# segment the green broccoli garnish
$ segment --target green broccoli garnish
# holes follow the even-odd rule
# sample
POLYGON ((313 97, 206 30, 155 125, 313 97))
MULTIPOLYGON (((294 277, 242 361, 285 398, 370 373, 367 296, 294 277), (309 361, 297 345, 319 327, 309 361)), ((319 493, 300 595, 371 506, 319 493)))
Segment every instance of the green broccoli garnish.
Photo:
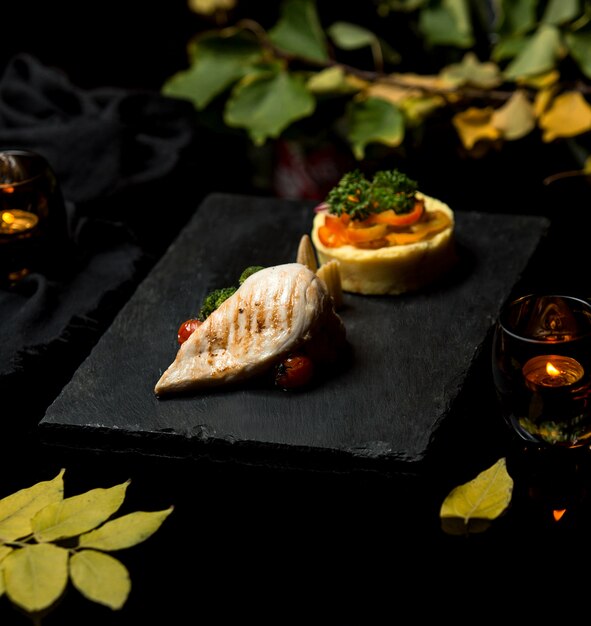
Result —
POLYGON ((227 299, 237 291, 237 287, 230 286, 232 287, 219 288, 214 290, 207 295, 204 300, 198 315, 198 320, 203 321, 227 299))
MULTIPOLYGON (((228 286, 230 287, 219 288, 212 291, 204 298, 203 302, 198 314, 198 320, 203 321, 227 299, 235 293, 239 288, 235 286, 228 286)), ((264 268, 263 266, 248 266, 240 276, 238 282, 240 286, 248 277, 264 268)))
POLYGON ((248 277, 264 268, 263 266, 257 266, 250 266, 245 269, 242 273, 239 278, 239 284, 242 285, 243 283, 248 277))
POLYGON ((413 209, 415 201, 415 195, 418 190, 418 183, 397 169, 387 171, 377 171, 370 183, 358 169, 344 175, 340 181, 329 193, 326 200, 330 212, 339 216, 345 213, 355 220, 364 220, 372 213, 378 213, 392 208, 398 214, 407 213, 413 209))

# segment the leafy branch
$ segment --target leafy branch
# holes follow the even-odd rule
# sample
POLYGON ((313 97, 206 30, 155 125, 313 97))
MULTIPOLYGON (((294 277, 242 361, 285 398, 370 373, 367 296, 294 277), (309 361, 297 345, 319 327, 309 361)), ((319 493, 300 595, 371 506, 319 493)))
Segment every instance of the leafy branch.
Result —
MULTIPOLYGON (((382 0, 376 4, 387 34, 391 16, 404 19, 409 32, 418 33, 407 49, 395 50, 387 39, 358 24, 339 20, 323 25, 315 0, 283 0, 278 21, 268 29, 251 17, 240 18, 236 23, 198 33, 189 43, 188 67, 172 75, 162 87, 165 94, 191 100, 198 111, 220 109, 225 127, 242 131, 258 146, 282 136, 301 121, 328 114, 328 127, 349 146, 356 159, 363 160, 373 145, 397 151, 433 117, 447 115, 464 149, 476 157, 489 147, 536 133, 543 143, 582 136, 591 131, 591 107, 586 98, 591 92, 591 8, 578 0, 526 0, 491 2, 480 0, 382 0), (418 46, 437 71, 423 72, 412 63, 418 46), (349 56, 370 50, 373 67, 350 63, 349 56), (484 19, 485 9, 496 11, 484 19)), ((216 0, 208 1, 208 11, 215 12, 216 0)), ((224 15, 228 15, 228 0, 223 0, 224 15)))
POLYGON ((52 608, 65 591, 69 580, 87 599, 118 611, 125 604, 131 588, 130 576, 125 566, 109 553, 131 547, 149 538, 172 512, 173 508, 153 512, 137 511, 115 518, 111 517, 121 508, 130 481, 106 489, 98 488, 79 495, 64 498, 63 468, 56 477, 16 492, 0 500, 0 596, 5 594, 11 602, 29 614, 36 624, 40 623, 42 615, 52 608))

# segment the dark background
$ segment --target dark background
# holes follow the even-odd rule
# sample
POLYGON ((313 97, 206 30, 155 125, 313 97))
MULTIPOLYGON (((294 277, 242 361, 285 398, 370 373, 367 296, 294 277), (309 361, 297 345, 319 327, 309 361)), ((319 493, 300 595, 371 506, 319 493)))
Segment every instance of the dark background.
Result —
MULTIPOLYGON (((66 496, 132 479, 124 511, 162 509, 174 504, 175 512, 149 541, 119 555, 130 571, 133 592, 123 610, 116 613, 86 600, 72 588, 43 624, 158 624, 287 623, 376 624, 425 621, 427 614, 468 623, 522 615, 550 617, 553 605, 570 615, 586 602, 577 595, 585 581, 589 518, 552 526, 526 493, 518 493, 511 513, 481 537, 450 537, 441 532, 438 515, 440 503, 450 489, 497 459, 506 449, 506 433, 496 421, 486 362, 476 364, 472 377, 474 395, 459 403, 458 417, 441 432, 425 475, 413 476, 366 472, 323 473, 215 462, 207 457, 178 459, 103 451, 47 448, 39 443, 31 423, 19 423, 19 406, 0 406, 4 421, 1 496, 54 476, 65 466, 66 496), (457 462, 444 468, 437 464, 439 446, 457 451, 457 462), (470 436, 489 443, 485 456, 472 458, 470 436)), ((44 64, 62 69, 77 86, 89 89, 105 86, 158 90, 169 75, 185 66, 185 46, 192 35, 209 24, 191 13, 183 1, 149 2, 107 0, 99 3, 41 2, 11 2, 1 8, 0 62, 3 68, 14 53, 30 52, 44 64)), ((461 156, 446 159, 441 143, 429 144, 407 167, 422 174, 424 191, 445 198, 456 210, 477 210, 551 215, 555 229, 524 279, 524 287, 560 288, 591 295, 587 271, 588 217, 577 214, 573 224, 573 208, 589 197, 580 180, 549 191, 542 183, 544 176, 574 165, 568 146, 552 146, 539 152, 526 140, 476 163, 461 156), (550 262, 550 251, 560 260, 550 262)), ((182 166, 195 195, 184 198, 176 226, 178 231, 203 196, 213 191, 259 192, 252 180, 246 141, 217 136, 203 127, 182 166)), ((92 334, 82 334, 77 359, 82 360, 124 301, 123 295, 107 304, 92 334)), ((0 623, 18 626, 30 622, 4 599, 0 599, 0 623)), ((249 13, 270 21, 273 3, 249 2, 249 13)), ((371 14, 371 3, 359 2, 348 5, 352 15, 371 14)), ((160 253, 167 242, 147 239, 152 254, 160 253)))

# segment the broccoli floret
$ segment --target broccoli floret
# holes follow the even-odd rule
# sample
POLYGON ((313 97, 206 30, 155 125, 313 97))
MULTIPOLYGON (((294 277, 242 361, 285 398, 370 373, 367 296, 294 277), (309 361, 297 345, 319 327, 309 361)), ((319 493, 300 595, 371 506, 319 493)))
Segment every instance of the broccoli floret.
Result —
POLYGON ((264 268, 263 266, 257 266, 250 266, 245 269, 242 273, 239 278, 239 284, 242 285, 243 283, 248 277, 264 268))
MULTIPOLYGON (((198 314, 198 320, 203 321, 228 298, 234 294, 239 288, 235 286, 228 286, 230 287, 219 288, 212 291, 204 298, 201 308, 198 314)), ((264 268, 263 266, 248 266, 242 273, 238 281, 240 285, 251 275, 264 268)))
POLYGON ((203 321, 227 299, 237 291, 237 287, 230 286, 232 287, 219 288, 214 290, 207 295, 204 300, 198 315, 198 320, 203 321))

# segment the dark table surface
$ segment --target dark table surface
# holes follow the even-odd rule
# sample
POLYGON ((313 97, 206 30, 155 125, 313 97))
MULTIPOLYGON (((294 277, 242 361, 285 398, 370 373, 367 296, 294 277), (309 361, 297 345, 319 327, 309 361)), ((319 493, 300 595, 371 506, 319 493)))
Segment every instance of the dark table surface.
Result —
MULTIPOLYGON (((42 624, 154 624, 295 623, 363 624, 425 621, 427 615, 473 623, 516 615, 549 617, 553 609, 574 613, 585 603, 587 542, 591 528, 591 516, 586 495, 588 483, 587 458, 581 456, 572 475, 556 489, 554 482, 541 482, 537 458, 523 452, 509 436, 496 410, 485 345, 480 357, 472 365, 452 418, 443 422, 430 446, 430 455, 418 472, 376 471, 364 467, 334 471, 254 463, 201 455, 164 455, 155 451, 78 447, 75 441, 55 445, 41 438, 36 424, 44 410, 36 406, 20 415, 18 403, 2 410, 4 425, 0 496, 53 477, 64 467, 66 496, 131 480, 125 505, 128 510, 159 510, 174 505, 174 511, 152 538, 117 555, 130 571, 133 589, 125 606, 118 612, 88 601, 72 587, 42 624), (452 488, 467 481, 505 455, 516 481, 510 509, 483 534, 453 537, 443 532, 438 514, 442 501, 452 488), (551 510, 568 495, 568 512, 559 524, 551 520, 551 510)), ((569 221, 553 213, 552 226, 514 290, 558 290, 585 297, 590 295, 585 228, 572 229, 569 221)), ((3 624, 26 624, 31 622, 4 598, 0 600, 0 619, 3 624)), ((99 336, 132 293, 132 288, 109 306, 95 333, 99 336)), ((82 361, 96 337, 86 343, 78 357, 82 361)), ((579 199, 579 186, 570 192, 579 199)))

